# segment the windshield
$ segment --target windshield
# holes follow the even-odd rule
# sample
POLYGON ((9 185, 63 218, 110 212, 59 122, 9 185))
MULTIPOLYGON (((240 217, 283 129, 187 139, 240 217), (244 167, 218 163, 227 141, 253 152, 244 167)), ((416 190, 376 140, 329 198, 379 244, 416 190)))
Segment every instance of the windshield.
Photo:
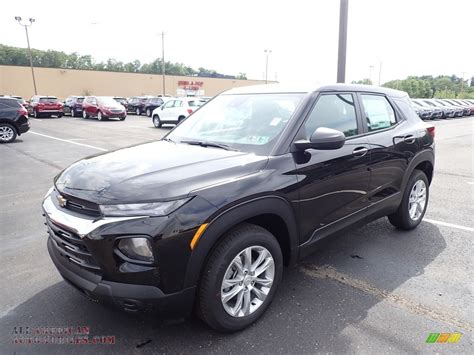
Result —
POLYGON ((113 97, 97 97, 98 101, 101 105, 106 106, 117 107, 118 105, 117 101, 112 98, 113 97))
POLYGON ((184 141, 196 141, 213 142, 227 145, 233 149, 259 154, 268 155, 273 147, 277 138, 281 133, 300 102, 304 94, 256 94, 234 95, 221 95, 203 106, 171 132, 167 137, 175 142, 184 141))

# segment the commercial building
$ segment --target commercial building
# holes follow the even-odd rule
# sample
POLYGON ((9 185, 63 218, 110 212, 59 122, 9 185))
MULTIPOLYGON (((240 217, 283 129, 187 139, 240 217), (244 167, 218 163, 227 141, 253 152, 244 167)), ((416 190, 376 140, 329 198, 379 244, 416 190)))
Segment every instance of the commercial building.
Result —
MULTIPOLYGON (((38 94, 56 96, 61 99, 71 95, 121 96, 126 97, 140 95, 162 95, 162 76, 153 74, 130 73, 83 70, 49 68, 35 67, 35 74, 38 94)), ((165 82, 166 94, 173 96, 186 96, 190 95, 213 96, 221 92, 236 87, 263 84, 264 80, 248 80, 166 75, 165 82)), ((31 71, 30 67, 0 65, 0 94, 7 95, 18 95, 27 99, 34 95, 31 71)))

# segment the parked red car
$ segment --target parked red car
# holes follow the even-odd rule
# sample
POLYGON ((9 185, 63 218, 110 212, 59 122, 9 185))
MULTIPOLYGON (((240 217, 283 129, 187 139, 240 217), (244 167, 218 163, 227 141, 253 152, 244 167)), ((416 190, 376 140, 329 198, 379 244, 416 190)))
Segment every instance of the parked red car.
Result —
POLYGON ((32 97, 28 106, 28 112, 29 116, 34 116, 35 118, 56 116, 59 118, 63 116, 63 105, 56 97, 50 96, 43 96, 37 95, 32 97))
POLYGON ((126 116, 126 111, 124 107, 119 103, 111 97, 89 96, 84 99, 83 104, 83 118, 85 119, 93 117, 98 119, 100 121, 111 118, 118 118, 121 120, 125 120, 126 116))

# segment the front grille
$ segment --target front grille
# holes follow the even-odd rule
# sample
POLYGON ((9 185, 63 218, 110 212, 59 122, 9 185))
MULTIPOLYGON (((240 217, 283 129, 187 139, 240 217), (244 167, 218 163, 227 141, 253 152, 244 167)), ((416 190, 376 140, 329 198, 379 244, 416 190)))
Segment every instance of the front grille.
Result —
POLYGON ((113 113, 122 113, 122 110, 118 109, 114 109, 110 111, 113 113))
POLYGON ((46 218, 46 223, 49 235, 53 242, 53 244, 58 250, 62 257, 66 258, 70 262, 95 273, 100 273, 101 269, 97 264, 82 239, 75 233, 51 221, 50 219, 46 218))
POLYGON ((66 203, 64 207, 65 208, 74 212, 90 216, 96 217, 100 217, 101 215, 100 209, 98 205, 92 202, 80 199, 63 193, 58 193, 56 190, 56 198, 60 195, 66 199, 66 203))

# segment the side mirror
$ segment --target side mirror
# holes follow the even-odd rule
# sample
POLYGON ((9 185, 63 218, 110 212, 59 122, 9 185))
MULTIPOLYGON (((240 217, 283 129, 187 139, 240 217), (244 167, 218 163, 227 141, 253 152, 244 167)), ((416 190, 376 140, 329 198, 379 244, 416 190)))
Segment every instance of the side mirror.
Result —
POLYGON ((309 140, 299 140, 294 142, 294 145, 297 150, 305 150, 309 149, 326 150, 335 150, 341 148, 345 143, 345 137, 344 133, 334 129, 323 127, 319 127, 314 131, 309 140))

